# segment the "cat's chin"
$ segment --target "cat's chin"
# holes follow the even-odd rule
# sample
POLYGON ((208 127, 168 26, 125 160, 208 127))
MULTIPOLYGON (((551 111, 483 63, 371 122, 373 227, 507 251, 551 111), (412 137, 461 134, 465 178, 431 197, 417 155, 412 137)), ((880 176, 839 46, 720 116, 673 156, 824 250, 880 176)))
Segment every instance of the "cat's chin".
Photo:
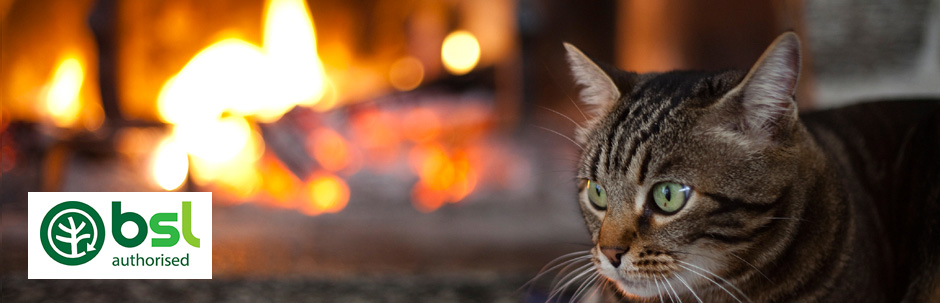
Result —
POLYGON ((621 279, 617 279, 609 278, 610 281, 614 282, 619 291, 624 295, 630 297, 651 298, 661 294, 661 290, 656 288, 653 281, 632 281, 621 279))

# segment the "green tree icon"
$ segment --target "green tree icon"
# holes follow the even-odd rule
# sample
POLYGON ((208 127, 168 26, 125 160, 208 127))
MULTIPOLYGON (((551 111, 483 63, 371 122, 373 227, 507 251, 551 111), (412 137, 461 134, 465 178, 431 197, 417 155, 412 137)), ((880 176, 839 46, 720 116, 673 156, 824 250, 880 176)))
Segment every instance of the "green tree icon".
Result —
MULTIPOLYGON (((92 234, 91 232, 87 233, 81 233, 84 229, 86 225, 86 222, 81 222, 79 226, 75 227, 73 218, 76 216, 69 216, 67 218, 70 227, 67 227, 60 223, 58 225, 59 229, 69 234, 69 237, 64 237, 60 235, 56 235, 56 239, 59 241, 71 244, 71 253, 64 256, 71 258, 77 258, 82 256, 87 252, 79 252, 77 245, 81 240, 91 238, 92 234)), ((95 249, 91 243, 87 243, 86 251, 94 251, 95 249)))
POLYGON ((91 207, 84 203, 76 201, 69 201, 58 204, 49 211, 44 218, 40 230, 40 239, 47 254, 56 261, 65 265, 78 265, 86 263, 95 257, 103 245, 105 232, 103 222, 98 213, 91 207))

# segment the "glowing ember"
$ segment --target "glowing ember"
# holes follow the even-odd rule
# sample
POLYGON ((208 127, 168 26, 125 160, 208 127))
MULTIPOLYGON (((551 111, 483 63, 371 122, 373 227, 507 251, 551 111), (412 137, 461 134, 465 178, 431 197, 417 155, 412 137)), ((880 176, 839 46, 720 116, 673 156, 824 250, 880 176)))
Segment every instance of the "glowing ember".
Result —
POLYGON ((333 130, 326 128, 319 128, 312 133, 310 137, 309 149, 312 150, 313 156, 324 169, 335 172, 346 168, 351 162, 349 146, 345 139, 333 130))
POLYGON ((307 185, 307 190, 310 195, 310 202, 302 207, 301 211, 310 215, 316 215, 322 213, 334 213, 338 212, 344 208, 348 202, 349 198, 349 189, 345 181, 333 175, 322 173, 314 176, 307 185))
POLYGON ((382 168, 390 166, 396 160, 401 144, 401 136, 398 120, 393 114, 376 110, 370 110, 361 112, 354 116, 351 121, 351 129, 353 132, 353 137, 364 152, 369 164, 374 168, 382 168))
POLYGON ((152 162, 152 166, 153 176, 157 184, 162 188, 169 191, 179 188, 185 180, 189 169, 189 161, 186 153, 175 141, 172 137, 168 137, 156 148, 152 162))
POLYGON ((432 211, 447 203, 459 202, 474 190, 477 180, 477 175, 465 152, 448 153, 446 149, 439 144, 428 144, 414 147, 409 155, 411 167, 418 175, 420 179, 413 190, 412 196, 416 209, 426 212, 432 211))
POLYGON ((475 67, 480 58, 480 47, 478 42, 474 35, 466 31, 455 31, 448 35, 444 40, 441 53, 443 63, 446 69, 451 73, 457 75, 462 75, 467 73, 475 67))
POLYGON ((425 213, 429 213, 434 211, 441 207, 445 203, 447 198, 445 193, 439 191, 435 191, 428 188, 423 184, 419 182, 412 190, 412 202, 415 208, 420 211, 425 213))
POLYGON ((55 72, 45 97, 46 109, 51 116, 55 125, 61 127, 69 127, 75 124, 79 117, 82 107, 79 96, 84 79, 84 71, 80 62, 75 57, 68 57, 59 64, 55 72))
POLYGON ((263 188, 267 194, 273 198, 274 206, 286 208, 293 208, 295 205, 294 201, 295 199, 294 195, 303 185, 300 180, 296 177, 276 159, 270 156, 265 156, 262 160, 263 188))
POLYGON ((414 89, 423 81, 424 75, 424 66, 418 59, 408 56, 395 61, 390 68, 389 73, 389 81, 393 87, 401 91, 408 91, 414 89))
POLYGON ((441 121, 438 115, 432 109, 425 107, 417 107, 407 112, 402 121, 402 131, 405 137, 416 143, 424 143, 434 139, 438 136, 441 131, 441 121))

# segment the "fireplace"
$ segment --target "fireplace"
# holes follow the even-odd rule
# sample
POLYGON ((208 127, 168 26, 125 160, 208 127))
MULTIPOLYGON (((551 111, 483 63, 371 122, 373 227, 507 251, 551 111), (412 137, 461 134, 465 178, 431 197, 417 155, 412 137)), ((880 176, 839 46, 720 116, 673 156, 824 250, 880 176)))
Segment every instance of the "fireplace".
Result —
MULTIPOLYGON (((568 75, 561 41, 571 42, 597 59, 633 69, 695 66, 695 59, 663 59, 648 65, 641 52, 620 53, 625 43, 664 36, 637 34, 652 17, 625 24, 617 19, 662 9, 637 3, 474 0, 436 1, 410 0, 329 1, 325 0, 143 0, 139 1, 91 0, 0 0, 3 38, 0 78, 3 88, 0 159, 3 237, 3 301, 35 301, 52 296, 104 300, 273 301, 452 301, 543 300, 549 296, 553 273, 520 288, 554 257, 591 247, 575 198, 574 169, 579 150, 570 140, 576 126, 588 119, 576 103, 577 89, 568 75), (25 280, 27 193, 31 191, 196 191, 213 193, 213 281, 25 280)), ((728 64, 746 68, 775 33, 762 23, 743 45, 755 45, 750 50, 722 55, 728 64)), ((566 299, 576 291, 576 285, 563 293, 566 299)))

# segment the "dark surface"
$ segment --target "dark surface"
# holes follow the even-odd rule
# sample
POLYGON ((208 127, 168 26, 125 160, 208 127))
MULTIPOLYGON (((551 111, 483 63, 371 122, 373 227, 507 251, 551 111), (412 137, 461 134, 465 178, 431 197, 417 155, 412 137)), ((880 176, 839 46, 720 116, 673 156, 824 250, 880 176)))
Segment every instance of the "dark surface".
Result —
POLYGON ((351 302, 524 302, 525 293, 517 289, 529 278, 520 276, 503 276, 491 275, 474 277, 416 276, 328 278, 229 279, 201 280, 29 280, 8 276, 3 278, 4 290, 1 298, 3 302, 57 302, 61 301, 92 302, 351 302))

